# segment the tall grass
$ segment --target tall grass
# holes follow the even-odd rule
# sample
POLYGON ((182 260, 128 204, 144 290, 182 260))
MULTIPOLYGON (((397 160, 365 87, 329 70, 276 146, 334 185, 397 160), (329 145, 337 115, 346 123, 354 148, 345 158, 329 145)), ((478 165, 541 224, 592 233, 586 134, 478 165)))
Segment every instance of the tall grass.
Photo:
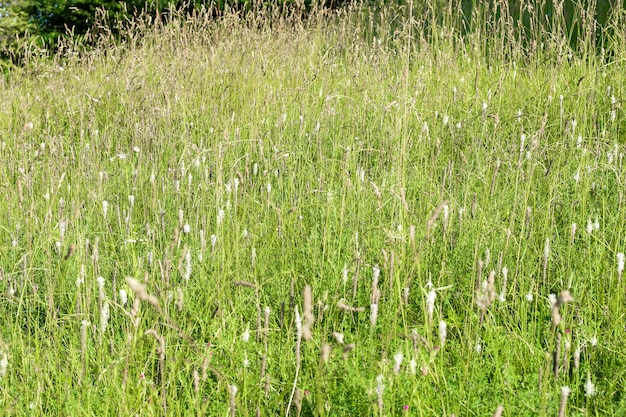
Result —
POLYGON ((14 69, 0 81, 1 188, 0 267, 0 410, 7 415, 458 415, 617 415, 624 410, 625 356, 623 352, 624 166, 624 37, 615 14, 613 37, 603 53, 590 40, 572 50, 563 27, 548 33, 540 29, 524 36, 504 6, 500 15, 476 9, 470 24, 456 18, 458 10, 427 3, 377 10, 355 5, 340 11, 315 10, 309 15, 261 9, 247 15, 200 13, 190 18, 172 13, 163 24, 142 20, 131 22, 122 41, 114 41, 103 25, 95 49, 83 50, 78 40, 69 40, 55 57, 28 56, 22 69, 14 69))

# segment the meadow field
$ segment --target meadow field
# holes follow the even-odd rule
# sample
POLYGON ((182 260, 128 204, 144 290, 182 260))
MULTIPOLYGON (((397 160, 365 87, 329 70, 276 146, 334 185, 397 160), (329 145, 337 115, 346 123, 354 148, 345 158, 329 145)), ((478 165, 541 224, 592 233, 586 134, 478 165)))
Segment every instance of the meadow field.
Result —
POLYGON ((586 37, 573 48, 560 15, 552 16, 552 30, 526 33, 509 15, 476 11, 470 25, 456 18, 458 10, 426 2, 393 8, 369 8, 357 4, 338 10, 261 9, 248 13, 170 15, 163 24, 140 19, 128 23, 118 41, 101 25, 96 47, 83 49, 80 39, 68 39, 53 57, 31 47, 21 66, 6 70, 0 80, 0 414, 5 415, 102 416, 106 415, 309 416, 595 416, 626 415, 626 277, 622 281, 626 244, 624 144, 625 140, 626 38, 622 14, 613 16, 611 36, 598 47, 592 21, 584 18, 586 37))

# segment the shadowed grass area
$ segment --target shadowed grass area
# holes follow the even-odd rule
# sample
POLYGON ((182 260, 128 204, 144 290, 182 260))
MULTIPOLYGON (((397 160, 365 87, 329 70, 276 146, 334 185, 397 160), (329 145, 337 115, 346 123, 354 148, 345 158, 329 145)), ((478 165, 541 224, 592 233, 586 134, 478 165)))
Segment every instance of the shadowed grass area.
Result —
POLYGON ((32 58, 0 80, 0 194, 0 290, 0 409, 4 414, 87 415, 490 415, 502 404, 506 415, 556 415, 567 407, 567 415, 618 415, 626 406, 623 398, 626 358, 621 348, 624 331, 624 230, 624 40, 613 38, 611 59, 568 49, 565 34, 556 32, 532 51, 508 36, 506 21, 462 36, 452 22, 455 11, 428 22, 416 6, 398 9, 370 10, 355 6, 335 13, 319 9, 306 19, 262 10, 242 18, 227 13, 219 21, 200 14, 192 18, 173 15, 166 26, 135 22, 122 43, 103 38, 97 49, 82 52, 79 44, 69 44, 57 58, 32 58), (312 299, 305 302, 305 287, 310 286, 312 299))

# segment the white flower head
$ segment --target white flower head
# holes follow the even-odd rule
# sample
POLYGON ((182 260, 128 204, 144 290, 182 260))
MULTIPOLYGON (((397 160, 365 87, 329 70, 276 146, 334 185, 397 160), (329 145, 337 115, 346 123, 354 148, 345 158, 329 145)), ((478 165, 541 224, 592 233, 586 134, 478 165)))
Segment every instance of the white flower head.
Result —
POLYGON ((5 352, 1 352, 0 361, 0 377, 3 377, 6 373, 8 366, 8 354, 5 352))
POLYGON ((399 352, 394 355, 394 368, 393 368, 395 373, 398 374, 400 370, 401 365, 404 357, 402 353, 403 352, 399 352))
POLYGON ((119 292, 119 296, 121 305, 124 306, 126 305, 128 301, 128 297, 127 292, 125 289, 120 289, 119 292))
POLYGON ((557 298, 556 294, 551 293, 548 297, 550 306, 550 309, 552 309, 556 306, 557 302, 557 298))
POLYGON ((249 326, 247 326, 246 329, 242 335, 241 338, 244 343, 248 343, 250 338, 250 335, 249 326))
POLYGON ((104 333, 106 329, 110 315, 109 306, 108 300, 104 300, 100 313, 100 321, 101 319, 100 325, 101 331, 104 333))
POLYGON ((378 396, 382 396, 382 394, 384 390, 384 386, 383 382, 384 380, 384 376, 381 374, 379 374, 376 378, 376 392, 378 396))
POLYGON ((433 289, 427 294, 426 301, 426 305, 427 313, 429 317, 429 319, 432 319, 434 309, 434 305, 436 297, 436 293, 433 289))
POLYGON ((447 324, 444 320, 440 320, 439 325, 439 336, 441 348, 442 348, 445 343, 447 336, 447 324))
POLYGON ((377 321, 378 311, 378 304, 371 304, 370 309, 370 321, 372 326, 375 326, 377 321))
POLYGON ((587 397, 591 397, 595 395, 596 393, 595 385, 592 383, 590 377, 588 376, 587 380, 584 386, 585 392, 585 396, 587 397))

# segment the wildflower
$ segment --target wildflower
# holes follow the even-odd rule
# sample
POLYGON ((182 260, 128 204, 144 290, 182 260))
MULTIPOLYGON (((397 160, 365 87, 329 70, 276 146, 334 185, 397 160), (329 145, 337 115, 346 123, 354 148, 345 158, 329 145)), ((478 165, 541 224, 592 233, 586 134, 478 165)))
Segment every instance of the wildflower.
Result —
POLYGON ((597 346, 598 340, 597 342, 597 338, 596 336, 592 336, 589 341, 592 347, 593 346, 597 346))
POLYGON ((63 240, 66 230, 67 226, 65 222, 64 221, 60 221, 58 227, 59 225, 59 229, 61 241, 63 240))
POLYGON ((238 391, 238 388, 234 384, 229 386, 229 390, 230 398, 229 396, 230 404, 230 411, 231 417, 235 417, 236 415, 236 403, 235 398, 238 391))
POLYGON ((377 287, 378 279, 379 281, 380 271, 381 273, 379 266, 377 265, 376 264, 373 268, 373 287, 377 287))
POLYGON ((584 386, 585 392, 585 396, 588 397, 594 396, 596 393, 595 385, 591 382, 590 378, 589 374, 586 382, 584 386))
POLYGON ((571 389, 567 386, 565 386, 561 388, 561 399, 560 403, 558 416, 561 417, 565 417, 566 415, 566 411, 567 399, 570 393, 571 393, 571 389))
POLYGON ((337 342, 338 343, 343 345, 344 343, 344 336, 342 333, 336 332, 331 333, 337 342))
POLYGON ((556 306, 557 300, 556 295, 552 293, 548 296, 550 307, 550 309, 552 309, 556 306))
POLYGON ((313 312, 313 299, 312 290, 310 286, 306 285, 304 290, 303 299, 303 315, 304 321, 303 332, 303 336, 304 340, 308 341, 312 339, 312 332, 311 330, 315 320, 313 312))
POLYGON ((110 315, 109 317, 110 310, 109 312, 109 305, 108 300, 104 300, 101 308, 100 315, 101 322, 100 323, 101 332, 104 333, 106 329, 110 315))
POLYGON ((592 233, 594 229, 594 225, 589 217, 586 227, 586 229, 587 233, 591 234, 592 233))
POLYGON ((1 352, 0 363, 0 377, 3 377, 6 373, 6 371, 8 367, 8 354, 5 352, 1 352))
POLYGON ((136 146, 134 148, 133 146, 133 151, 136 153, 140 153, 140 148, 136 146))
POLYGON ((404 358, 402 352, 399 352, 394 355, 394 369, 393 367, 394 373, 398 374, 400 370, 401 364, 404 358))
POLYGON ((375 391, 377 396, 378 404, 379 411, 382 411, 384 406, 383 402, 383 398, 384 384, 383 385, 384 376, 379 374, 376 378, 376 386, 375 391))
POLYGON ((429 320, 430 321, 432 321, 432 318, 434 309, 434 305, 436 297, 436 293, 433 289, 427 294, 426 301, 426 307, 429 320))
POLYGON ((321 359, 323 363, 327 363, 330 358, 331 351, 332 349, 331 345, 324 343, 322 346, 322 348, 321 359))
POLYGON ((370 321, 372 326, 376 326, 375 325, 377 321, 378 309, 378 304, 372 304, 370 307, 370 321))
POLYGON ((443 347, 445 343, 447 336, 447 325, 445 321, 444 320, 440 320, 439 325, 439 337, 441 346, 443 347))
POLYGON ((250 338, 249 325, 246 328, 246 329, 242 335, 241 338, 244 343, 248 343, 250 338))
POLYGON ((580 348, 577 348, 574 352, 573 357, 574 367, 575 369, 579 369, 580 363, 580 355, 581 353, 580 348))
POLYGON ((128 297, 127 292, 125 289, 120 289, 119 292, 119 296, 121 305, 124 306, 126 305, 128 301, 128 297))

